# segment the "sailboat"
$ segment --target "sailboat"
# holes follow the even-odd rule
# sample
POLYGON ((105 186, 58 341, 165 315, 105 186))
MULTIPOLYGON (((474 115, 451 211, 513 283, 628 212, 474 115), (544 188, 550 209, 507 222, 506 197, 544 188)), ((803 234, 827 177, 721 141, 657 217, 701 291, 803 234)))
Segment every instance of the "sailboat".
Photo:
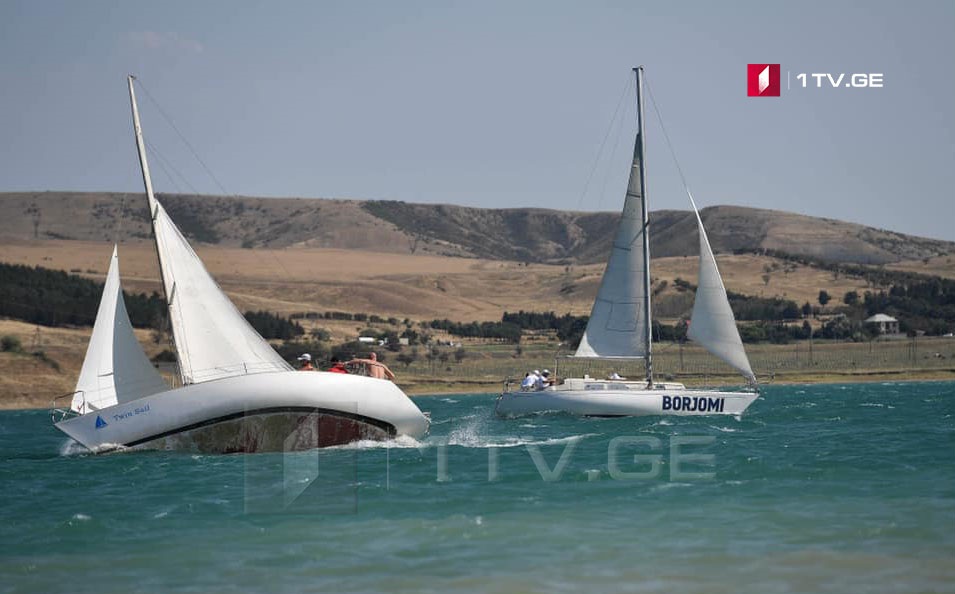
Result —
POLYGON ((561 384, 528 391, 510 391, 507 385, 496 403, 496 413, 504 417, 547 412, 561 412, 589 416, 697 415, 741 415, 759 395, 757 383, 741 340, 722 280, 695 201, 690 197, 698 226, 700 242, 699 280, 687 336, 738 371, 747 380, 750 390, 740 392, 690 389, 679 383, 656 381, 653 376, 652 357, 649 230, 646 184, 643 95, 644 75, 642 66, 634 69, 636 76, 638 124, 632 165, 622 215, 609 258, 585 332, 573 357, 582 359, 645 360, 646 377, 643 381, 591 378, 567 378, 561 384))
POLYGON ((119 275, 118 254, 115 246, 87 352, 69 409, 54 409, 55 426, 94 453, 122 447, 199 450, 206 452, 247 452, 299 450, 342 444, 365 439, 384 440, 401 434, 416 438, 426 435, 430 421, 398 387, 390 381, 346 374, 295 371, 248 322, 225 295, 153 193, 134 88, 134 76, 127 77, 136 142, 176 352, 180 387, 171 388, 152 366, 135 337, 124 304, 119 275))

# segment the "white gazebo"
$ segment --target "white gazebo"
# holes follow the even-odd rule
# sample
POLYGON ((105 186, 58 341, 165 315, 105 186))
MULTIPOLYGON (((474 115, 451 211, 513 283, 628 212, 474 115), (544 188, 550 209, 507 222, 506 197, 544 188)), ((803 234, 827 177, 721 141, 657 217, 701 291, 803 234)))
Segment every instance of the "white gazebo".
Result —
POLYGON ((864 320, 864 324, 872 324, 877 326, 880 334, 895 334, 899 333, 899 323, 897 319, 882 313, 878 313, 864 320))

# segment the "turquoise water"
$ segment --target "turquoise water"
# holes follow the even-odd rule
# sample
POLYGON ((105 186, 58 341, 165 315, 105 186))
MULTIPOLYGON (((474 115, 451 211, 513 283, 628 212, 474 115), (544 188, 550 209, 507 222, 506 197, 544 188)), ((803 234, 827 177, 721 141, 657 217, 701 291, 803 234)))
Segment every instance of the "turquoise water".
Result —
POLYGON ((129 452, 95 457, 78 453, 39 410, 0 412, 0 591, 72 592, 249 591, 287 592, 460 591, 523 592, 927 592, 955 590, 955 383, 770 386, 742 420, 716 417, 687 418, 599 419, 547 416, 501 421, 492 417, 493 395, 416 398, 419 407, 433 414, 433 432, 427 439, 295 454, 213 456, 165 452, 129 452))

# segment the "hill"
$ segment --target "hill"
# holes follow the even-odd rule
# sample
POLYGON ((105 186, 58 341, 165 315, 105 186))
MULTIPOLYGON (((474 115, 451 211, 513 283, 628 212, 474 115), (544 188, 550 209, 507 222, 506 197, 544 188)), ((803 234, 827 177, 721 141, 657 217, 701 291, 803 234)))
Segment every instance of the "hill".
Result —
MULTIPOLYGON (((492 209, 385 201, 171 195, 160 196, 169 213, 191 240, 222 247, 323 248, 372 251, 399 254, 422 254, 567 265, 604 262, 620 213, 564 211, 526 208, 492 209)), ((722 253, 758 253, 767 251, 810 257, 831 262, 883 265, 942 258, 955 254, 955 243, 906 235, 863 225, 779 211, 732 206, 714 206, 701 211, 714 249, 722 253)), ((98 241, 115 240, 126 242, 149 239, 148 217, 141 194, 49 192, 0 192, 0 241, 48 239, 98 241)), ((651 212, 651 250, 655 258, 676 257, 697 254, 698 238, 692 212, 666 210, 651 212)))

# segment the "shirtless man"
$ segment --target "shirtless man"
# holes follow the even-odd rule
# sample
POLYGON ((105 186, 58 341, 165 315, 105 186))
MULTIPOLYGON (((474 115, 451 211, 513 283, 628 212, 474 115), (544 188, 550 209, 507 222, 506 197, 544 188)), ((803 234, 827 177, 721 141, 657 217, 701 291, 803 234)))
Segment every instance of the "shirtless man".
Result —
POLYGON ((347 364, 364 364, 370 377, 378 379, 388 379, 394 382, 395 376, 391 370, 384 364, 377 360, 377 353, 371 352, 368 359, 360 359, 356 358, 349 361, 347 364))

